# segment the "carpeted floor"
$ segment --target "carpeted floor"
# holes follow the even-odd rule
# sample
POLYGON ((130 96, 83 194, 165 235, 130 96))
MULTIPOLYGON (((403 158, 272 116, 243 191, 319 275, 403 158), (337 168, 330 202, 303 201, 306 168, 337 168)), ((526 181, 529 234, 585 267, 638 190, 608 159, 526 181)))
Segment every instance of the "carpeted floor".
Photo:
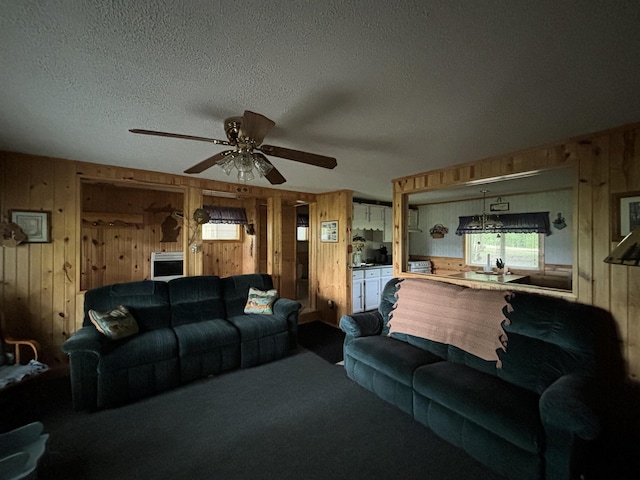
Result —
MULTIPOLYGON (((443 441, 408 416, 347 379, 342 367, 330 364, 311 352, 302 349, 290 357, 251 369, 239 370, 202 380, 126 406, 91 413, 71 411, 67 376, 60 374, 49 377, 51 395, 67 395, 57 399, 58 406, 40 409, 40 416, 50 437, 48 452, 41 467, 39 478, 43 480, 74 479, 95 480, 134 479, 354 479, 426 478, 433 480, 471 478, 480 480, 499 478, 458 449, 443 441)), ((47 397, 40 397, 39 402, 48 402, 47 397)))
MULTIPOLYGON (((348 379, 342 366, 331 365, 335 359, 335 331, 326 330, 334 345, 333 350, 318 347, 315 354, 304 348, 284 359, 254 368, 238 370, 201 380, 125 406, 89 413, 72 411, 67 369, 54 369, 35 380, 0 395, 1 431, 36 420, 42 421, 51 439, 40 470, 39 480, 190 479, 389 479, 393 478, 441 480, 456 479, 496 479, 500 478, 460 450, 445 442, 408 416, 348 379)), ((591 479, 638 479, 637 436, 631 436, 602 454, 607 461, 591 479)), ((309 329, 325 329, 316 325, 309 329)))
POLYGON ((337 328, 319 321, 315 321, 309 323, 298 325, 298 341, 300 345, 318 355, 330 363, 335 364, 343 360, 343 344, 345 336, 344 332, 337 328))

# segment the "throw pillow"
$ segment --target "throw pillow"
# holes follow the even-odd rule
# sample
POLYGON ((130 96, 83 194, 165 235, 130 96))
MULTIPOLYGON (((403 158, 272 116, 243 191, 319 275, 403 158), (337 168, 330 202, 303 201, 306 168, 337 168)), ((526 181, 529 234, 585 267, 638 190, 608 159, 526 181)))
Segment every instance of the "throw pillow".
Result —
POLYGON ((272 314, 273 312, 272 305, 278 297, 278 293, 276 289, 274 289, 263 291, 253 287, 250 287, 249 292, 248 299, 244 309, 244 313, 253 313, 272 314))
POLYGON ((89 317, 94 326, 103 334, 111 340, 118 340, 138 333, 139 329, 136 321, 127 308, 120 304, 118 307, 106 312, 98 312, 94 310, 89 310, 89 317))

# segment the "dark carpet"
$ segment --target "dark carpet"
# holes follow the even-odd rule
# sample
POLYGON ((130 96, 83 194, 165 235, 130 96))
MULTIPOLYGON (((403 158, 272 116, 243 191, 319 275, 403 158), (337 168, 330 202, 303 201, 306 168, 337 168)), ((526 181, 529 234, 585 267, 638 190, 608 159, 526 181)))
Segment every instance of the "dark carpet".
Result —
POLYGON ((331 365, 311 352, 302 349, 290 357, 254 368, 234 371, 202 380, 126 406, 89 413, 71 411, 67 375, 49 376, 48 396, 39 397, 41 408, 37 410, 50 436, 48 453, 41 466, 39 478, 43 480, 74 479, 295 479, 388 479, 392 478, 441 480, 450 479, 495 479, 499 478, 462 451, 443 441, 405 414, 349 380, 341 366, 331 365), (49 402, 57 396, 55 409, 49 402))
POLYGON ((306 349, 311 351, 330 363, 334 364, 343 360, 343 346, 345 334, 339 329, 319 321, 309 322, 298 326, 298 343, 306 349))

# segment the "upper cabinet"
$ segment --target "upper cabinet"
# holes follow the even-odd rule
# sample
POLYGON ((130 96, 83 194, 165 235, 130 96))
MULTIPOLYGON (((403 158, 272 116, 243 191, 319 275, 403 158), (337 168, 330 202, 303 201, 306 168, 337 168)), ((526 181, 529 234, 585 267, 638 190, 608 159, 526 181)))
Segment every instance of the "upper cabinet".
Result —
POLYGON ((358 203, 353 203, 353 217, 352 228, 355 230, 379 230, 384 231, 385 227, 385 209, 390 207, 388 207, 377 205, 373 205, 358 203))
POLYGON ((389 243, 393 241, 393 211, 392 207, 385 207, 384 214, 384 225, 383 238, 383 242, 389 242, 389 243))

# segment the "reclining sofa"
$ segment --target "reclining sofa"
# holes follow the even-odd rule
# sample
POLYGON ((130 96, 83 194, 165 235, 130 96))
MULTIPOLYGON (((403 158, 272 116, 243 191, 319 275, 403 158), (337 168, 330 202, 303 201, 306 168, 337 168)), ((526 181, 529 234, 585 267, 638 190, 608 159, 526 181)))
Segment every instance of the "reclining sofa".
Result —
MULTIPOLYGON (((588 459, 590 442, 596 440, 603 427, 603 407, 609 386, 623 381, 625 375, 615 329, 610 315, 597 308, 543 295, 481 290, 429 280, 411 280, 422 289, 414 302, 415 316, 445 312, 468 319, 470 325, 485 307, 457 301, 472 292, 478 302, 488 295, 504 294, 504 306, 498 318, 503 331, 496 351, 497 361, 487 361, 454 345, 392 330, 394 315, 402 305, 402 281, 396 278, 386 284, 378 311, 342 316, 339 327, 346 333, 344 344, 344 366, 348 377, 404 411, 439 435, 498 473, 512 479, 580 479, 588 459)), ((453 332, 462 338, 467 334, 463 331, 453 332)))
POLYGON ((215 276, 184 277, 165 282, 145 280, 99 287, 86 292, 85 297, 83 326, 64 342, 62 349, 69 355, 73 407, 77 410, 91 410, 124 403, 178 386, 189 381, 237 368, 247 368, 285 357, 296 345, 297 324, 301 303, 279 297, 272 306, 272 313, 244 313, 250 288, 267 291, 273 288, 271 276, 263 274, 248 274, 222 278, 215 276), (94 326, 89 315, 90 310, 105 312, 116 308, 123 304, 136 321, 138 333, 117 340, 109 339, 94 326))

